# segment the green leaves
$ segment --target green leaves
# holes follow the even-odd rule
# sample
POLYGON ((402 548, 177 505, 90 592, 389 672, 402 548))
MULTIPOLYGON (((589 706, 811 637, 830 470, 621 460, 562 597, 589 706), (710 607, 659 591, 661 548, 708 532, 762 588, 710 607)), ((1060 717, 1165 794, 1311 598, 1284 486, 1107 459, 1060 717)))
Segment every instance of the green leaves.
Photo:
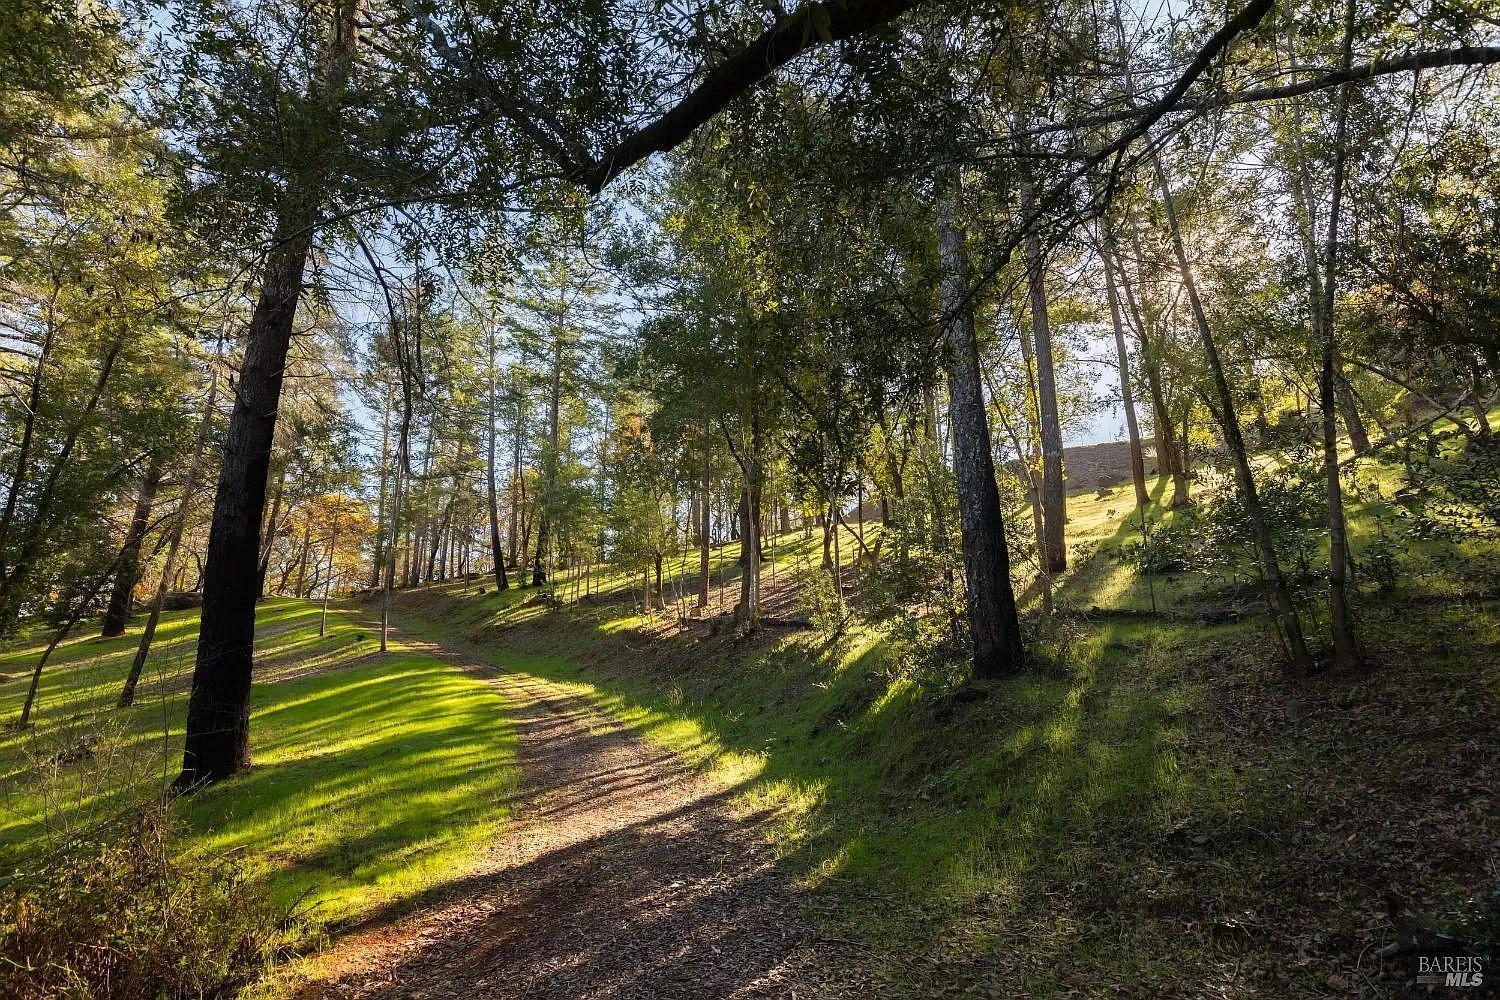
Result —
POLYGON ((810 31, 823 42, 832 42, 831 25, 831 16, 827 6, 821 3, 810 5, 807 14, 807 21, 810 31))

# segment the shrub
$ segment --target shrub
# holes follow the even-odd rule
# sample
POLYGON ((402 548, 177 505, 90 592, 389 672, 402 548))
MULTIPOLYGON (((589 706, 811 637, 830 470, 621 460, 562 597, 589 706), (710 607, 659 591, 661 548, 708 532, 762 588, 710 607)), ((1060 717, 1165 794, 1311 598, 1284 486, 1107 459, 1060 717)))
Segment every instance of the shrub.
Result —
POLYGON ((1218 566, 1206 564, 1199 538, 1201 530, 1191 510, 1179 511, 1172 521, 1150 525, 1146 538, 1132 538, 1110 550, 1111 557, 1120 564, 1133 566, 1138 572, 1160 574, 1180 573, 1193 571, 1206 572, 1218 566))
POLYGON ((968 637, 963 622, 962 563, 955 528, 958 517, 950 495, 945 498, 946 532, 940 532, 927 497, 910 495, 890 501, 891 518, 883 527, 881 560, 861 576, 861 612, 898 654, 893 661, 903 663, 902 673, 947 675, 950 666, 961 663, 968 657, 968 637))
MULTIPOLYGON (((1327 534, 1327 495, 1321 469, 1311 464, 1290 464, 1274 469, 1256 471, 1257 492, 1277 556, 1293 587, 1313 581, 1315 565, 1321 561, 1319 549, 1327 534)), ((1233 479, 1225 476, 1213 494, 1202 521, 1204 547, 1223 565, 1255 571, 1259 561, 1254 533, 1242 497, 1233 479)))
POLYGON ((831 573, 820 566, 807 565, 797 568, 794 573, 797 609, 807 615, 814 628, 821 634, 835 640, 841 638, 848 623, 848 613, 831 573))
POLYGON ((182 853, 167 803, 155 798, 130 804, 105 822, 70 832, 27 857, 0 887, 0 996, 22 1000, 46 998, 138 998, 227 996, 262 975, 296 934, 297 927, 273 912, 242 865, 232 857, 182 853))
POLYGON ((1422 485, 1419 495, 1409 495, 1403 513, 1411 520, 1411 531, 1416 537, 1451 541, 1490 540, 1500 536, 1500 444, 1477 442, 1454 453, 1444 452, 1434 456, 1418 458, 1413 466, 1422 485))
POLYGON ((1382 521, 1377 521, 1377 535, 1364 546, 1355 565, 1356 572, 1376 584, 1381 591, 1389 592, 1394 590, 1400 574, 1400 556, 1406 547, 1404 541, 1389 530, 1382 521))

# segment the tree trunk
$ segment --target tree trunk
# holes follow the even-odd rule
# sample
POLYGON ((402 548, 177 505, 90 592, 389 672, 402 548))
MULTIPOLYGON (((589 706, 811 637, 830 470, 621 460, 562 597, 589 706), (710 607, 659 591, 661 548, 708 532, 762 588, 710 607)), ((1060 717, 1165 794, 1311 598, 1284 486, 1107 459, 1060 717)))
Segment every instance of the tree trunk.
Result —
MULTIPOLYGON (((1317 213, 1305 164, 1306 151, 1300 139, 1305 126, 1301 103, 1294 99, 1290 108, 1294 126, 1289 130, 1294 156, 1286 170, 1292 194, 1299 211, 1293 212, 1303 247, 1308 280, 1310 316, 1315 341, 1323 345, 1333 338, 1326 324, 1332 321, 1324 306, 1325 294, 1324 283, 1333 273, 1321 274, 1318 260, 1317 213)), ((1342 416, 1356 455, 1369 451, 1370 443, 1367 430, 1336 357, 1333 364, 1338 409, 1342 416)), ((1345 88, 1340 88, 1340 115, 1345 114, 1345 88)), ((1340 117, 1336 130, 1342 130, 1344 120, 1340 117)), ((1342 155, 1343 150, 1335 150, 1336 161, 1342 155)), ((1332 218, 1329 227, 1337 225, 1337 218, 1332 218)), ((1289 56, 1295 56, 1289 43, 1289 56)), ((1342 169, 1342 163, 1335 162, 1336 168, 1342 169)))
POLYGON ((503 590, 510 588, 505 566, 505 554, 501 542, 496 463, 497 383, 495 334, 492 327, 490 334, 490 371, 488 405, 487 475, 489 522, 496 588, 503 590))
POLYGON ((1266 516, 1262 507, 1240 428, 1236 408, 1212 334, 1197 291, 1196 282, 1183 245, 1173 198, 1158 156, 1153 155, 1153 164, 1162 197, 1162 202, 1182 280, 1200 336, 1219 405, 1218 417, 1234 464, 1240 494, 1250 520, 1265 580, 1288 647, 1291 669, 1300 675, 1308 672, 1312 664, 1305 642, 1299 618, 1280 568, 1266 516))
POLYGON ((385 398, 383 409, 382 438, 382 449, 380 461, 380 480, 376 524, 376 532, 369 585, 371 589, 379 587, 381 580, 381 572, 384 562, 384 548, 386 543, 384 529, 387 506, 387 492, 389 480, 389 443, 390 405, 389 398, 385 398))
POLYGON ((547 567, 550 505, 555 502, 559 461, 560 427, 560 403, 563 356, 562 334, 559 330, 555 333, 553 362, 548 415, 548 427, 549 453, 546 457, 546 480, 544 492, 538 499, 539 517, 535 558, 532 577, 532 586, 544 586, 548 580, 547 567))
MULTIPOLYGON (((1348 543, 1341 488, 1336 419, 1337 367, 1337 349, 1334 314, 1340 217, 1345 169, 1345 140, 1350 84, 1344 83, 1339 90, 1335 127, 1331 195, 1320 308, 1322 337, 1319 387, 1322 415, 1323 451, 1327 488, 1328 522, 1330 537, 1329 598, 1334 664, 1347 669, 1355 664, 1359 655, 1351 621, 1347 593, 1348 543)), ((1341 69, 1347 71, 1350 64, 1354 17, 1354 0, 1347 0, 1341 69)))
POLYGON ((333 580, 333 570, 339 527, 339 519, 336 511, 332 522, 324 584, 324 589, 320 620, 319 636, 323 637, 326 633, 326 627, 328 606, 333 580))
MULTIPOLYGON (((1066 501, 1063 462, 1063 445, 1056 390, 1049 315, 1045 284, 1046 270, 1039 234, 1035 225, 1031 225, 1025 240, 1025 251, 1037 380, 1039 429, 1042 454, 1042 473, 1041 496, 1044 524, 1043 549, 1047 570, 1053 574, 1065 570, 1067 561, 1065 537, 1066 501)), ((1020 191, 1022 217, 1032 219, 1035 213, 1035 196, 1031 185, 1023 183, 1020 191)))
POLYGON ((708 607, 711 578, 711 518, 712 514, 711 493, 711 471, 710 434, 706 418, 703 429, 703 449, 701 473, 702 500, 700 505, 701 521, 699 536, 699 572, 697 606, 700 610, 708 607))
POLYGON ((1116 346, 1122 405, 1124 413, 1130 450, 1132 474, 1138 507, 1144 508, 1149 503, 1141 441, 1130 383, 1129 358, 1125 340, 1121 309, 1111 261, 1110 238, 1106 227, 1101 224, 1102 248, 1101 258, 1105 271, 1107 295, 1116 346))
POLYGON ((760 545, 760 519, 758 513, 762 495, 761 435, 758 415, 752 415, 749 451, 743 462, 744 486, 742 493, 742 513, 740 534, 742 570, 740 600, 735 609, 735 623, 749 629, 759 623, 760 593, 759 580, 761 560, 760 545))
MULTIPOLYGON (((307 175, 290 177, 280 202, 273 246, 266 260, 258 302, 248 327, 245 353, 229 424, 210 533, 200 634, 186 720, 183 768, 173 786, 182 791, 225 778, 249 768, 249 703, 258 579, 247 571, 259 554, 260 531, 274 430, 289 345, 314 228, 318 222, 331 156, 338 144, 337 129, 314 133, 307 175)), ((320 55, 321 73, 310 89, 313 107, 328 109, 330 122, 336 122, 354 55, 360 0, 340 0, 327 49, 320 55)))
MULTIPOLYGON (((526 414, 524 401, 517 395, 516 416, 512 436, 509 533, 508 544, 510 564, 520 570, 519 556, 525 551, 524 545, 517 546, 522 541, 523 530, 524 479, 522 463, 522 447, 526 414)), ((520 573, 517 585, 524 586, 524 573, 520 573)))
POLYGON ((259 551, 258 566, 257 599, 265 597, 265 581, 268 574, 273 547, 279 527, 280 512, 284 498, 285 483, 290 464, 289 458, 280 471, 271 504, 269 515, 266 519, 259 551))
POLYGON ((1022 358, 1028 422, 1032 430, 1025 450, 1018 447, 1018 455, 1024 469, 1028 502, 1032 515, 1038 570, 1038 577, 1042 590, 1042 610, 1044 615, 1050 617, 1054 610, 1054 599, 1052 577, 1045 555, 1045 520, 1041 502, 1042 490, 1041 485, 1038 404, 1035 376, 1035 356, 1032 342, 1023 329, 1018 332, 1018 341, 1022 358))
POLYGON ((1009 572, 1009 564, 985 403, 983 399, 973 313, 968 297, 968 257, 963 235, 957 226, 953 202, 944 200, 939 209, 937 227, 942 272, 942 300, 948 344, 950 415, 967 588, 966 599, 976 676, 993 677, 1018 671, 1024 663, 1024 652, 1009 572))
POLYGON ((1484 395, 1482 369, 1476 364, 1472 369, 1472 379, 1473 389, 1471 399, 1478 437, 1482 439, 1491 437, 1493 432, 1489 425, 1488 408, 1484 395))
POLYGON ((451 491, 444 505, 442 515, 434 526, 426 570, 425 581, 429 583, 433 582, 438 578, 439 568, 439 557, 443 550, 443 544, 446 533, 451 522, 455 493, 451 491))
POLYGON ((135 691, 151 648, 169 587, 173 578, 182 539, 193 496, 197 488, 202 460, 212 431, 213 416, 217 400, 218 366, 216 357, 212 372, 192 456, 183 483, 183 494, 171 530, 171 536, 161 577, 140 642, 117 704, 121 708, 128 707, 133 701, 135 691))
MULTIPOLYGON (((1153 338, 1145 322, 1145 318, 1117 249, 1114 264, 1127 310, 1138 333, 1143 364, 1147 377, 1157 458, 1158 474, 1172 477, 1173 491, 1169 506, 1174 509, 1187 505, 1190 501, 1186 471, 1174 437, 1174 428, 1161 379, 1161 344, 1152 342, 1153 338)), ((1133 236, 1137 258, 1141 253, 1139 240, 1133 236)))
POLYGON ((410 588, 412 581, 412 572, 414 553, 417 547, 415 523, 407 526, 403 533, 401 541, 401 563, 398 576, 400 588, 410 588))
POLYGON ((666 599, 663 581, 663 554, 657 551, 654 555, 654 567, 655 591, 657 598, 657 609, 665 611, 666 599))
POLYGON ((398 435, 392 486, 392 501, 385 567, 383 567, 382 612, 380 638, 380 651, 385 653, 388 649, 391 598, 395 583, 406 474, 410 459, 410 429, 411 407, 410 391, 403 372, 403 387, 402 418, 398 435))
POLYGON ((1339 410, 1355 454, 1362 455, 1370 450, 1371 442, 1366 424, 1360 413, 1357 401, 1347 378, 1341 370, 1335 372, 1339 410))
POLYGON ((818 522, 822 529, 822 568, 827 571, 832 572, 834 568, 834 561, 832 553, 834 519, 831 505, 833 501, 831 497, 824 497, 829 506, 826 514, 820 514, 818 522))
POLYGON ((844 586, 840 528, 842 520, 840 510, 841 500, 830 491, 828 500, 832 542, 832 573, 837 604, 841 609, 844 601, 844 586))
POLYGON ((282 228, 296 234, 280 242, 267 260, 259 299, 248 330, 246 348, 227 434, 210 531, 199 641, 187 716, 183 766, 175 784, 180 790, 226 778, 249 767, 249 703, 257 595, 261 585, 257 574, 245 572, 259 558, 261 521, 274 429, 291 333, 311 241, 306 227, 309 213, 296 211, 282 228))
POLYGON ((300 597, 306 597, 306 589, 307 571, 311 547, 312 507, 310 502, 304 510, 304 533, 297 562, 297 577, 295 586, 292 591, 293 596, 300 597))
POLYGON ((147 530, 151 510, 162 476, 162 458, 160 452, 153 452, 148 461, 130 524, 128 528, 112 593, 104 618, 101 634, 104 638, 124 634, 130 615, 134 588, 139 576, 139 561, 140 547, 147 530))
POLYGON ((749 516, 749 501, 748 492, 742 488, 736 518, 737 529, 733 536, 742 542, 740 552, 736 562, 742 569, 749 566, 749 561, 744 545, 744 538, 747 533, 746 526, 749 516))

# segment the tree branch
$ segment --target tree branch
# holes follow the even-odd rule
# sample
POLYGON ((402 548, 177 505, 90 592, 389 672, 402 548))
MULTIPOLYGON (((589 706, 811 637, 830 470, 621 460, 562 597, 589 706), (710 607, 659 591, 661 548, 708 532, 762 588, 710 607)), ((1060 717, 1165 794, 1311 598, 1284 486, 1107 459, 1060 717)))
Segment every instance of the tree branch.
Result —
MULTIPOLYGON (((1189 101, 1178 101, 1161 114, 1196 113, 1250 103, 1259 103, 1295 97, 1348 83, 1365 81, 1387 75, 1456 66, 1487 66, 1500 63, 1500 46, 1462 46, 1454 48, 1419 52, 1401 57, 1376 61, 1329 72, 1288 84, 1266 86, 1189 101)), ((1017 133, 1013 138, 1032 138, 1054 133, 1075 131, 1134 120, 1160 106, 1160 101, 1148 106, 1130 108, 1070 120, 1017 133)))
POLYGON ((1079 225, 1093 212, 1101 210, 1112 197, 1114 181, 1131 146, 1143 138, 1149 139, 1151 128, 1176 108, 1182 97, 1215 60, 1221 57, 1240 34, 1255 27, 1273 7, 1275 0, 1251 0, 1206 41, 1170 88, 1160 97, 1135 109, 1123 120, 1134 119, 1133 124, 1110 143, 1084 156, 1082 162, 1037 197, 1034 205, 998 246, 992 260, 954 307, 966 308, 980 290, 1000 273, 1026 236, 1068 193, 1072 186, 1105 161, 1112 160, 1109 181, 1102 191, 1093 194, 1089 205, 1074 215, 1065 228, 1079 225))
POLYGON ((441 60, 468 79, 479 91, 481 96, 497 114, 505 118, 541 147, 562 170, 570 174, 587 169, 593 161, 583 146, 570 136, 558 120, 548 109, 524 96, 503 93, 478 63, 452 45, 442 27, 413 0, 402 0, 403 7, 422 27, 441 60))
POLYGON ((698 85, 659 117, 618 141, 604 156, 572 174, 572 179, 596 195, 616 176, 653 153, 669 151, 687 139, 695 129, 722 111, 730 102, 800 54, 826 44, 854 37, 884 25, 919 4, 922 0, 829 0, 807 4, 781 19, 734 56, 712 69, 698 85))

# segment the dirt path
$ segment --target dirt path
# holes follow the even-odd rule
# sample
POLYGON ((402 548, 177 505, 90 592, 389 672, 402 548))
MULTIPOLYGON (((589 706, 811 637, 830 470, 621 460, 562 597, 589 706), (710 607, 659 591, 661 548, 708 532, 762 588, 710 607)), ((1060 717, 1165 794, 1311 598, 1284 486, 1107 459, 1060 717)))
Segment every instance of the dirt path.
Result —
POLYGON ((399 921, 358 931, 341 941, 319 963, 327 978, 302 993, 304 997, 413 998, 617 998, 820 997, 842 994, 817 973, 831 957, 800 918, 793 888, 777 869, 749 823, 726 808, 726 790, 612 721, 588 703, 538 678, 499 671, 455 651, 403 637, 403 645, 447 660, 489 680, 505 698, 517 729, 525 802, 478 872, 442 892, 440 900, 399 921))

